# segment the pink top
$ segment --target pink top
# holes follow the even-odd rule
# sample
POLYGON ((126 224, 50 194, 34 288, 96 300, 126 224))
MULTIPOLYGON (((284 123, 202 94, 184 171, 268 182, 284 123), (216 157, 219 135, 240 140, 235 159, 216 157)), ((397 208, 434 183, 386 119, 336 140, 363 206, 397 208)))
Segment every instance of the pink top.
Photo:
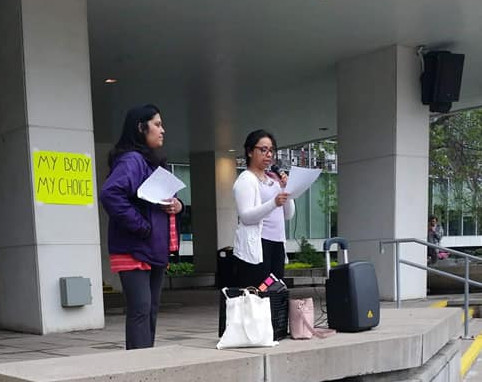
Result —
POLYGON ((111 272, 115 273, 123 271, 128 271, 136 269, 145 270, 150 270, 151 266, 144 262, 139 261, 134 258, 129 254, 110 254, 110 260, 111 272))
MULTIPOLYGON (((144 270, 151 270, 151 266, 145 262, 139 261, 130 254, 110 254, 110 264, 112 273, 117 273, 123 271, 128 271, 137 269, 144 270)), ((178 251, 179 247, 177 232, 176 226, 175 215, 171 214, 169 221, 170 224, 169 247, 170 252, 178 251)))
MULTIPOLYGON (((285 219, 283 207, 281 206, 276 208, 263 218, 263 224, 261 236, 264 239, 279 242, 285 242, 286 238, 285 233, 285 219)), ((259 188, 262 204, 272 199, 282 191, 281 187, 278 181, 268 176, 267 180, 259 182, 259 188)))

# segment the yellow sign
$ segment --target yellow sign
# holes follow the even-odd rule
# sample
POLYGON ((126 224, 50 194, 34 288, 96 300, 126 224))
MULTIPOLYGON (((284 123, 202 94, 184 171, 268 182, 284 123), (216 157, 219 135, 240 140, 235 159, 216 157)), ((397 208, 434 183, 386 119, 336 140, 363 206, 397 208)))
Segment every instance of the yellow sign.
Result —
POLYGON ((33 153, 34 185, 35 198, 37 201, 52 204, 60 204, 83 205, 93 204, 93 179, 92 160, 89 155, 75 153, 44 151, 37 151, 33 153))
POLYGON ((373 318, 374 316, 372 311, 370 310, 369 309, 367 316, 367 318, 373 318))

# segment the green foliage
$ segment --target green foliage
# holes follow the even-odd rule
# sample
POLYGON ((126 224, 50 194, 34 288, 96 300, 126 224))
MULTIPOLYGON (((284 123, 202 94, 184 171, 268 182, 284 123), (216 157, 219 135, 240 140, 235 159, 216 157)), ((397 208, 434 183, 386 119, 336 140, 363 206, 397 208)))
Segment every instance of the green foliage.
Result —
POLYGON ((327 155, 337 155, 337 141, 330 139, 321 141, 318 145, 314 145, 314 150, 321 159, 321 163, 323 171, 320 177, 322 184, 319 194, 320 199, 318 200, 318 204, 326 215, 337 211, 337 206, 338 202, 337 197, 337 181, 336 174, 329 173, 329 169, 327 166, 328 161, 325 159, 327 155))
POLYGON ((313 245, 304 237, 302 237, 300 243, 300 252, 296 254, 296 258, 299 262, 311 264, 314 267, 324 267, 324 254, 317 252, 313 245))
POLYGON ((337 212, 338 208, 337 185, 337 174, 332 172, 332 166, 336 160, 338 145, 338 141, 331 139, 325 139, 318 143, 313 145, 313 150, 315 151, 315 155, 320 158, 321 167, 323 171, 318 180, 320 187, 318 193, 318 198, 317 203, 321 210, 326 215, 327 221, 327 225, 323 234, 328 237, 336 235, 337 229, 337 212))
POLYGON ((337 195, 337 179, 335 174, 323 173, 320 177, 322 184, 322 186, 319 191, 319 195, 318 204, 324 213, 327 214, 337 211, 338 202, 337 195))
POLYGON ((449 206, 453 209, 470 213, 475 217, 482 217, 482 109, 476 109, 440 117, 430 124, 430 152, 429 173, 433 181, 441 188, 444 199, 438 202, 443 206, 449 206))
POLYGON ((482 256, 482 248, 478 248, 474 250, 473 254, 476 256, 482 256))
POLYGON ((190 275, 194 274, 194 265, 191 263, 185 262, 181 262, 179 263, 173 263, 169 264, 169 268, 167 271, 167 275, 172 276, 183 276, 190 275))
POLYGON ((285 264, 285 269, 287 270, 306 269, 312 268, 312 264, 300 262, 292 262, 294 263, 285 264))

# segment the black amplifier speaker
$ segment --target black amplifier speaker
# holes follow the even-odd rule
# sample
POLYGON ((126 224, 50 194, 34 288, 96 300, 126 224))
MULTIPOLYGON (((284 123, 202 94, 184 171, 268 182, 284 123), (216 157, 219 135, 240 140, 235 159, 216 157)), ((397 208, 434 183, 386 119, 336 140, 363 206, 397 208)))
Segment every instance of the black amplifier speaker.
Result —
POLYGON ((422 103, 426 105, 430 105, 430 112, 440 112, 445 113, 449 111, 454 101, 458 101, 459 97, 462 79, 464 60, 465 56, 462 54, 455 54, 448 51, 431 51, 423 56, 424 70, 421 77, 422 91, 422 103))
POLYGON ((348 262, 348 241, 341 237, 334 237, 326 240, 323 244, 323 248, 325 252, 327 274, 328 278, 326 281, 326 295, 328 326, 340 332, 355 332, 367 330, 378 325, 380 318, 380 310, 378 285, 375 270, 372 263, 363 261, 348 262), (339 248, 343 250, 343 264, 334 267, 330 270, 330 249, 333 244, 338 244, 339 248))
POLYGON ((328 326, 340 332, 354 332, 366 330, 379 325, 380 315, 379 292, 375 271, 372 263, 361 261, 357 261, 336 266, 329 271, 329 277, 326 281, 326 294, 328 326))

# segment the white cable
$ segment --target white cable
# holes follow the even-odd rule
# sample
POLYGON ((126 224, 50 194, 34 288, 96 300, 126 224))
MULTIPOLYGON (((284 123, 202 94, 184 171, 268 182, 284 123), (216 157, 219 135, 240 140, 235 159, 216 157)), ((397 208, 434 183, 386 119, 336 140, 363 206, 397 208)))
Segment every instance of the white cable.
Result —
POLYGON ((424 73, 424 54, 423 54, 425 50, 425 46, 423 45, 421 45, 417 47, 417 56, 419 57, 421 64, 421 72, 424 73))

